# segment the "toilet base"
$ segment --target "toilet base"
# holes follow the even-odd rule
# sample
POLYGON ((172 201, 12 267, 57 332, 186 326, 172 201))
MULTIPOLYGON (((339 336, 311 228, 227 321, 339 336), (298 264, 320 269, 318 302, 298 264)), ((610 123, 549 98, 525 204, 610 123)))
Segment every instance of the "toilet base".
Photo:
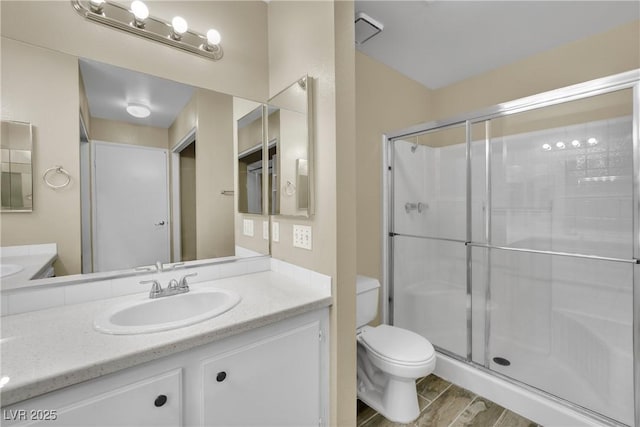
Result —
POLYGON ((410 379, 390 378, 384 388, 373 387, 368 387, 360 381, 358 381, 357 397, 390 421, 405 424, 413 421, 418 417, 420 412, 418 402, 415 380, 410 379))

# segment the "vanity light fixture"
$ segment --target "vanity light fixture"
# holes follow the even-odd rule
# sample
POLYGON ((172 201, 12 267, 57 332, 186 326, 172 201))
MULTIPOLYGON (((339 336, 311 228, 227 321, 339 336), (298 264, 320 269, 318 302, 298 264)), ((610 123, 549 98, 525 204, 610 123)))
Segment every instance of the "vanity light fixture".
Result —
POLYGON ((593 146, 598 144, 598 140, 594 137, 590 137, 587 141, 589 145, 593 146))
POLYGON ((91 21, 134 34, 149 39, 195 54, 214 60, 220 60, 223 56, 223 50, 220 44, 221 38, 220 33, 214 29, 209 29, 205 35, 189 29, 186 20, 179 16, 174 17, 171 22, 150 15, 148 6, 141 0, 132 1, 129 7, 110 0, 71 0, 71 4, 78 14, 91 21))
POLYGON ((571 142, 571 143, 573 147, 578 148, 582 145, 581 144, 579 140, 576 139, 571 142))
POLYGON ((542 145, 542 148, 546 151, 550 151, 552 148, 550 144, 549 144, 546 143, 542 145))
POLYGON ((150 116, 151 112, 149 107, 145 105, 137 103, 128 103, 126 109, 127 113, 134 117, 139 118, 145 118, 150 116))
POLYGON ((565 146, 564 142, 560 141, 556 143, 556 147, 559 149, 564 149, 565 147, 565 146))

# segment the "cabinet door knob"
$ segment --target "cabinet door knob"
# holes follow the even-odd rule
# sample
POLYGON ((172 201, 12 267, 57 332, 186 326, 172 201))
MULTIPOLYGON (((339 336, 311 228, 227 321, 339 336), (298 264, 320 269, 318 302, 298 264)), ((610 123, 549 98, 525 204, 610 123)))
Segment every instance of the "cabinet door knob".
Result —
POLYGON ((160 407, 164 405, 167 401, 168 399, 166 395, 160 395, 155 399, 154 404, 156 407, 160 407))
POLYGON ((227 376, 226 372, 222 371, 218 373, 216 377, 217 382, 223 382, 226 378, 227 376))

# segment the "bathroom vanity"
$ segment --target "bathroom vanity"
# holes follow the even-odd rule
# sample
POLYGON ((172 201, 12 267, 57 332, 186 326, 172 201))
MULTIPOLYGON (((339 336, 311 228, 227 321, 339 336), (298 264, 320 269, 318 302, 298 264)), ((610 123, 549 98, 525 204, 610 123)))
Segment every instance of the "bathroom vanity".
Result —
POLYGON ((111 335, 94 331, 93 322, 96 314, 138 294, 4 317, 2 327, 2 375, 10 378, 2 390, 2 421, 5 426, 28 425, 134 425, 138 426, 223 425, 326 425, 328 417, 328 308, 332 300, 326 290, 302 285, 290 277, 269 271, 192 284, 195 290, 214 288, 232 290, 242 296, 242 301, 231 310, 214 318, 190 326, 157 333, 132 335, 111 335))

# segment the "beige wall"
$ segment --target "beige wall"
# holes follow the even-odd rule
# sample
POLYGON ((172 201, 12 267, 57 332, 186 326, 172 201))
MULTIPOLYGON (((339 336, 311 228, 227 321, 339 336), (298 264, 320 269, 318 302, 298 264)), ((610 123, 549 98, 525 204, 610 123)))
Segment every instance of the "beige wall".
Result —
POLYGON ((95 60, 196 86, 249 98, 263 100, 267 98, 268 91, 267 58, 268 53, 266 38, 267 27, 266 4, 260 0, 240 1, 166 1, 152 0, 147 2, 152 15, 170 19, 177 14, 184 17, 192 28, 203 33, 213 26, 221 33, 224 56, 221 61, 214 61, 88 21, 76 13, 69 1, 4 1, 0 3, 2 9, 0 29, 2 36, 23 41, 69 54, 95 60))
POLYGON ((606 32, 559 47, 443 88, 433 92, 434 115, 428 119, 447 118, 460 113, 472 111, 503 102, 630 70, 640 68, 640 21, 635 21, 606 32))
POLYGON ((356 56, 356 105, 357 151, 356 169, 357 173, 357 273, 381 279, 381 238, 382 222, 381 215, 382 209, 381 192, 382 172, 382 134, 426 121, 433 115, 431 91, 417 82, 406 77, 387 66, 357 51, 356 56))
MULTIPOLYGON (((79 78, 79 84, 80 114, 82 118, 88 136, 92 135, 91 134, 91 122, 91 115, 88 100, 84 83, 82 78, 79 78)), ((80 73, 80 70, 77 71, 80 73)))
POLYGON ((45 243, 57 243, 59 258, 54 267, 57 275, 80 273, 80 206, 79 167, 79 83, 78 64, 75 57, 46 50, 3 38, 1 54, 1 101, 2 119, 29 122, 34 125, 33 158, 33 213, 0 213, 0 233, 2 246, 45 243), (41 177, 45 170, 56 165, 64 167, 72 177, 70 185, 60 190, 53 190, 44 184, 41 177))
POLYGON ((325 1, 271 1, 268 6, 269 28, 269 88, 272 96, 306 74, 313 78, 315 167, 317 179, 314 186, 316 205, 314 217, 308 220, 279 217, 274 218, 280 225, 280 242, 271 245, 272 256, 333 276, 334 304, 331 311, 332 328, 331 333, 331 425, 355 425, 355 419, 355 243, 355 172, 353 168, 355 148, 354 113, 353 99, 354 93, 353 3, 348 1, 329 2, 325 1), (305 224, 313 226, 313 250, 309 251, 292 247, 292 224, 305 224))
POLYGON ((91 139, 95 141, 101 141, 166 149, 168 148, 169 140, 168 130, 164 128, 133 124, 125 122, 92 117, 90 120, 91 134, 91 139))
POLYGON ((196 194, 197 254, 200 259, 235 255, 234 239, 234 211, 233 197, 221 194, 222 190, 234 190, 233 117, 233 97, 226 94, 200 89, 196 91, 197 101, 196 160, 196 194))

